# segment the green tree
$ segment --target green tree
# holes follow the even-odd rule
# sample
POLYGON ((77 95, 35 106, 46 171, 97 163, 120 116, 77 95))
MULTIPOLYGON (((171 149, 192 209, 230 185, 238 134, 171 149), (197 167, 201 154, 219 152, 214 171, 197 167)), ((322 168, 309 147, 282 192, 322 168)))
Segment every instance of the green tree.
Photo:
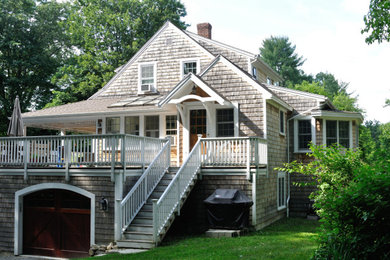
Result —
POLYGON ((347 83, 340 81, 340 82, 335 78, 333 74, 329 73, 320 72, 315 76, 314 81, 319 83, 322 87, 323 86, 327 94, 333 97, 334 96, 340 93, 345 93, 348 86, 348 83, 347 83))
POLYGON ((72 7, 72 12, 66 23, 66 32, 70 37, 77 54, 69 58, 64 66, 59 69, 53 80, 61 89, 61 91, 55 91, 55 99, 47 106, 52 106, 82 100, 88 98, 105 84, 114 74, 114 70, 128 61, 162 25, 165 21, 169 20, 180 28, 185 29, 187 25, 180 19, 186 15, 185 6, 178 0, 75 0, 72 7))
POLYGON ((1 12, 0 21, 0 135, 6 133, 8 122, 7 118, 12 112, 14 99, 18 95, 20 99, 22 112, 34 107, 39 109, 50 100, 52 95, 52 91, 56 87, 50 80, 66 54, 66 38, 61 27, 61 21, 66 19, 68 12, 67 5, 52 1, 14 0, 12 1, 0 1, 0 8, 1 12))
POLYGON ((390 0, 371 0, 368 13, 364 17, 364 22, 366 27, 360 33, 368 33, 368 36, 366 38, 366 43, 371 44, 377 41, 380 43, 383 41, 390 41, 390 0))
POLYGON ((310 76, 306 76, 300 68, 305 62, 304 58, 295 53, 296 46, 290 42, 288 37, 281 36, 277 37, 272 36, 262 41, 262 47, 260 47, 260 55, 262 59, 282 77, 284 82, 282 84, 287 87, 290 84, 298 84, 305 80, 310 81, 310 76))

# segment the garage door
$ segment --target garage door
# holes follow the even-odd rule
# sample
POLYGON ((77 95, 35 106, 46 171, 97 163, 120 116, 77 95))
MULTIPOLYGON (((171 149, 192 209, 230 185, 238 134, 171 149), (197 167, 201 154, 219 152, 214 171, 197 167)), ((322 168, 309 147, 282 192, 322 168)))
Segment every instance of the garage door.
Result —
POLYGON ((23 200, 23 254, 42 255, 60 257, 71 257, 86 256, 90 247, 90 199, 79 194, 65 190, 55 189, 49 189, 36 192, 25 196, 23 200))

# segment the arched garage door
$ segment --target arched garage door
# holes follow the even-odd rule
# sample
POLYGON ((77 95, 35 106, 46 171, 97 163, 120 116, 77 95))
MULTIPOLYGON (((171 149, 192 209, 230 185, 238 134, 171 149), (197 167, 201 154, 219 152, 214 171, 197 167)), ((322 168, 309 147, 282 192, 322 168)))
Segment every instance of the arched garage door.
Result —
POLYGON ((79 194, 67 190, 55 189, 48 189, 39 191, 26 195, 23 200, 23 254, 55 256, 58 257, 69 257, 86 256, 90 247, 90 210, 91 204, 90 199, 79 194))

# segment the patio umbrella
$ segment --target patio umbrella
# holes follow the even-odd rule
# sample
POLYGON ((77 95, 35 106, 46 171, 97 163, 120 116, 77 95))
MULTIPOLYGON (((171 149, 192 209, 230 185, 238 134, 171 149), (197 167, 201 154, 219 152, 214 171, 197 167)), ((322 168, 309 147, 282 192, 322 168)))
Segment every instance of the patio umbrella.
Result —
POLYGON ((22 120, 20 104, 18 95, 15 99, 14 104, 13 112, 11 117, 9 127, 7 132, 8 136, 23 136, 24 134, 24 125, 22 120))

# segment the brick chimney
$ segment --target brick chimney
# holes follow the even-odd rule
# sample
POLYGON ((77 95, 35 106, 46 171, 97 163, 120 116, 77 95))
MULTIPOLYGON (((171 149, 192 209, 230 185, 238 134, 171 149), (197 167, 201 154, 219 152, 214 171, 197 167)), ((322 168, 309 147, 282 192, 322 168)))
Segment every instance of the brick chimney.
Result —
POLYGON ((210 23, 199 23, 201 24, 197 24, 197 27, 198 35, 202 36, 206 38, 211 39, 212 34, 211 36, 212 27, 210 23))

